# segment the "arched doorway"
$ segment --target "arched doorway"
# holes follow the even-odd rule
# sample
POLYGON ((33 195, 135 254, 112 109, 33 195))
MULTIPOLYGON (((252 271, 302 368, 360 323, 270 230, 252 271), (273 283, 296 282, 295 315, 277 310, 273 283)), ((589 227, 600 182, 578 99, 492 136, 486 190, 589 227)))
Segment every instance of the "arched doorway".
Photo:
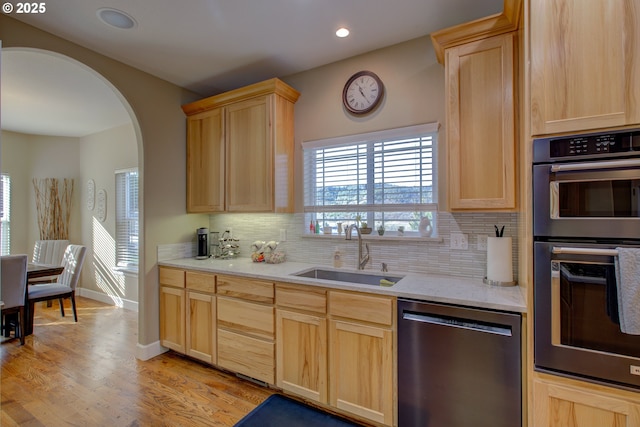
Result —
MULTIPOLYGON (((31 179, 44 176, 59 177, 71 175, 75 181, 73 220, 77 223, 70 231, 71 242, 86 245, 89 249, 78 294, 137 310, 140 278, 130 270, 117 269, 115 219, 116 171, 138 169, 138 185, 137 200, 142 201, 143 187, 142 139, 139 123, 130 105, 118 89, 99 73, 79 61, 58 53, 40 49, 18 48, 6 48, 2 50, 3 144, 13 145, 9 159, 3 158, 3 172, 7 163, 15 162, 16 156, 24 156, 15 172, 19 176, 13 182, 20 183, 25 200, 15 205, 24 211, 14 229, 23 242, 18 251, 28 253, 37 237, 31 179), (94 187, 93 197, 104 193, 106 202, 101 212, 96 202, 90 209, 91 183, 94 187), (114 115, 108 120, 104 120, 106 115, 114 115), (29 148, 19 146, 25 143, 29 148)), ((138 235, 142 236, 143 226, 142 203, 138 203, 138 235)), ((138 254, 142 253, 143 239, 136 239, 139 244, 138 254)))

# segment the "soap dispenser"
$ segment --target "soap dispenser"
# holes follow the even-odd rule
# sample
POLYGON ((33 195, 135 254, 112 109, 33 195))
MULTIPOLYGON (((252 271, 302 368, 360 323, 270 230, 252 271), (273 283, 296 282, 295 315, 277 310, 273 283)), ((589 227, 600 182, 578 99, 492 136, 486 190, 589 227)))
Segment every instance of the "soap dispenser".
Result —
POLYGON ((341 268, 343 264, 342 255, 342 253, 336 245, 333 256, 333 264, 334 268, 341 268))

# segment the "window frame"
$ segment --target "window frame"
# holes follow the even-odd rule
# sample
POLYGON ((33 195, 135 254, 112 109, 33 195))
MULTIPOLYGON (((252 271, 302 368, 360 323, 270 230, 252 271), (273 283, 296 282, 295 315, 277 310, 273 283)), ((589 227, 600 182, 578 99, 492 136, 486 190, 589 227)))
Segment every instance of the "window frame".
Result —
MULTIPOLYGON (((428 237, 437 237, 438 187, 438 137, 439 123, 435 122, 420 125, 312 141, 302 142, 303 159, 305 228, 307 234, 322 233, 323 226, 328 225, 332 230, 332 234, 340 231, 340 222, 345 226, 350 223, 367 222, 368 227, 378 228, 382 223, 385 227, 384 237, 402 236, 407 237, 427 237, 420 233, 420 223, 423 216, 429 217, 432 227, 428 237), (315 156, 319 150, 343 148, 347 151, 352 145, 354 150, 366 151, 366 155, 353 155, 354 160, 366 157, 366 166, 361 169, 357 166, 358 183, 355 192, 359 194, 362 185, 367 194, 365 203, 330 204, 318 203, 324 193, 318 193, 317 186, 318 181, 324 181, 324 176, 316 170, 318 164, 323 164, 315 156), (419 164, 419 170, 413 178, 419 181, 417 193, 421 196, 418 202, 401 203, 386 203, 386 196, 376 203, 374 194, 385 193, 388 178, 384 170, 387 161, 381 153, 386 153, 389 146, 419 138, 419 143, 429 142, 429 145, 400 149, 400 153, 410 153, 418 158, 408 161, 408 165, 419 164), (429 191, 432 200, 426 202, 423 194, 425 183, 431 181, 429 191), (430 174, 420 173, 424 164, 430 168, 430 174), (366 185, 362 183, 362 170, 366 170, 366 185), (398 225, 405 225, 405 233, 398 232, 398 225), (385 160, 377 163, 373 160, 377 156, 385 160), (379 188, 381 184, 385 186, 383 190, 379 188)), ((346 167, 339 171, 347 176, 346 167)), ((327 176, 335 171, 326 170, 327 176)))
POLYGON ((115 210, 116 228, 115 232, 116 268, 119 269, 137 271, 139 263, 140 234, 139 219, 140 212, 139 209, 139 173, 138 168, 115 170, 115 179, 116 205, 115 210), (135 190, 135 195, 131 194, 130 174, 135 173, 137 177, 137 184, 135 190), (135 200, 135 207, 130 207, 133 202, 132 196, 135 200), (120 179, 124 179, 126 182, 121 184, 120 179), (136 242, 132 243, 135 235, 136 242), (132 234, 131 230, 136 230, 132 234))
POLYGON ((3 173, 0 176, 0 183, 1 187, 0 197, 2 197, 0 212, 0 255, 9 255, 11 252, 11 229, 10 225, 11 219, 11 178, 9 174, 3 173))

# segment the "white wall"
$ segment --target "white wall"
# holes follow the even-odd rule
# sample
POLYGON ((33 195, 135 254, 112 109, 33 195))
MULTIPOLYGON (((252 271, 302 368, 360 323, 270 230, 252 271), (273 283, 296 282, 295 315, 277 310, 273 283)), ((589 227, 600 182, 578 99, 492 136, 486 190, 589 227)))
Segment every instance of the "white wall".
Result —
MULTIPOLYGON (((28 212, 32 195, 30 191, 31 187, 30 176, 28 164, 29 152, 28 135, 2 131, 0 134, 1 160, 0 170, 4 173, 10 174, 11 180, 11 211, 16 212, 28 212)), ((27 215, 13 215, 11 218, 11 245, 10 249, 12 254, 19 254, 23 253, 30 254, 27 234, 30 223, 27 215)))
MULTIPOLYGON (((443 142, 445 138, 444 125, 445 118, 444 89, 444 67, 437 62, 432 44, 428 36, 413 40, 283 78, 287 83, 302 93, 295 106, 296 184, 302 184, 302 159, 300 144, 304 141, 356 134, 432 122, 441 123, 439 136, 443 142), (377 74, 385 84, 385 96, 380 106, 372 113, 363 117, 351 116, 343 107, 341 98, 343 87, 350 76, 361 70, 370 70, 377 74)), ((302 212, 302 185, 296 185, 296 212, 302 212)), ((440 164, 444 165, 446 147, 441 143, 439 153, 440 164)), ((441 170, 440 176, 444 176, 445 170, 441 170)))
POLYGON ((115 271, 116 264, 115 255, 115 171, 138 167, 137 143, 133 124, 128 124, 80 138, 80 176, 79 189, 82 232, 82 241, 88 247, 87 256, 83 270, 81 287, 85 290, 93 291, 105 294, 112 301, 122 306, 124 301, 138 302, 137 283, 133 286, 125 280, 125 276, 115 271), (95 190, 105 189, 107 197, 105 222, 98 221, 96 209, 91 210, 87 209, 88 190, 87 183, 90 178, 95 182, 95 190))
POLYGON ((94 294, 87 295, 122 305, 126 302, 138 302, 138 285, 135 279, 115 271, 115 171, 138 167, 137 143, 133 124, 128 124, 80 138, 69 138, 22 134, 2 130, 2 171, 12 176, 12 253, 32 253, 35 240, 39 239, 35 207, 35 194, 31 183, 33 178, 74 178, 74 188, 72 212, 70 219, 70 242, 87 246, 87 254, 79 287, 83 290, 104 294, 102 298, 94 294), (90 178, 94 180, 97 191, 104 188, 107 195, 107 213, 105 222, 100 222, 96 217, 97 210, 87 210, 87 183, 90 178))
POLYGON ((75 187, 72 199, 71 219, 69 229, 69 239, 75 243, 81 243, 82 239, 81 232, 78 188, 80 175, 79 162, 79 140, 75 138, 20 134, 13 132, 2 131, 2 161, 1 168, 3 173, 10 173, 12 182, 11 252, 32 254, 34 242, 40 238, 36 212, 35 195, 32 180, 44 178, 73 179, 75 187))

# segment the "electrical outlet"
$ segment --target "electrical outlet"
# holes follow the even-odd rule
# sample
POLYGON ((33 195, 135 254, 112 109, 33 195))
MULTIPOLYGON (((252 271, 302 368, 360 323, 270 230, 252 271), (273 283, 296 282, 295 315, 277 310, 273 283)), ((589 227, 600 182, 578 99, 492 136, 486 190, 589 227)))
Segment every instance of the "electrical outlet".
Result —
POLYGON ((450 237, 450 245, 451 249, 455 249, 464 250, 468 249, 468 237, 466 234, 458 233, 452 233, 450 237))
POLYGON ((477 245, 477 250, 484 251, 488 250, 487 249, 487 242, 488 236, 486 235, 477 235, 476 239, 477 245))
POLYGON ((280 242, 285 242, 287 239, 287 230, 285 229, 280 229, 280 236, 279 238, 280 242))

